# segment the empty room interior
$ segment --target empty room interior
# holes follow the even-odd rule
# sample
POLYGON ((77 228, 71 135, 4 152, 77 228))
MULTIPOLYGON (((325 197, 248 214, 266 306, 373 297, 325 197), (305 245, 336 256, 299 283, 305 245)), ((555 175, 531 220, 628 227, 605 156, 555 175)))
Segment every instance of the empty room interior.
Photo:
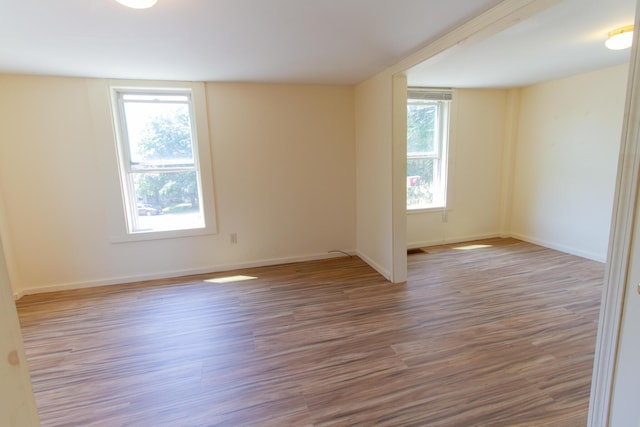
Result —
POLYGON ((640 414, 626 392, 640 377, 625 344, 608 345, 603 337, 618 335, 601 311, 611 276, 629 264, 615 264, 619 236, 613 232, 624 199, 624 140, 633 112, 632 79, 636 47, 606 48, 608 35, 631 36, 637 7, 634 0, 324 1, 315 4, 290 0, 189 2, 170 0, 7 1, 0 8, 0 32, 9 42, 0 47, 0 270, 1 312, 0 424, 4 426, 472 426, 634 426, 640 414), (594 369, 610 354, 615 368, 621 347, 626 358, 611 378, 594 369))

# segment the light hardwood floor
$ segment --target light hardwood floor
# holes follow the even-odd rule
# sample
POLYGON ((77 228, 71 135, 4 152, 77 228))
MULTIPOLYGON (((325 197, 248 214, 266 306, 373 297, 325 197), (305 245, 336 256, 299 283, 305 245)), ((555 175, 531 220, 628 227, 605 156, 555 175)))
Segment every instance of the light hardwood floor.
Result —
POLYGON ((405 426, 584 426, 586 422, 603 268, 602 264, 510 239, 479 242, 489 247, 461 250, 458 245, 437 247, 409 257, 409 281, 403 285, 391 285, 356 257, 270 267, 168 280, 28 296, 17 303, 42 426, 405 426), (255 279, 214 284, 203 280, 242 274, 255 279))

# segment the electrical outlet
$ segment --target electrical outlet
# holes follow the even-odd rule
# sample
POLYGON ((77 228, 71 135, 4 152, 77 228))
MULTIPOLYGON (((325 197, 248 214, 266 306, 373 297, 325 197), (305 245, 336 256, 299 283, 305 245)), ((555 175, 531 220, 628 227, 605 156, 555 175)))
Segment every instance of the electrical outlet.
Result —
POLYGON ((235 232, 230 234, 230 243, 233 244, 237 244, 237 232, 236 234, 235 232))

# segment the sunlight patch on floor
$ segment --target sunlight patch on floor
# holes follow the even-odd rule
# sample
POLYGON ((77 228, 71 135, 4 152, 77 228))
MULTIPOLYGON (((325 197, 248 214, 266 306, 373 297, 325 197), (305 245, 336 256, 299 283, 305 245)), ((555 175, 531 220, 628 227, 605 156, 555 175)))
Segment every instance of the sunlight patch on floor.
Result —
POLYGON ((467 245, 463 246, 455 247, 452 249, 459 250, 472 250, 485 248, 492 247, 492 245, 482 244, 470 244, 472 245, 467 245))
POLYGON ((251 276, 240 275, 236 275, 234 276, 229 276, 217 278, 214 278, 205 280, 205 282, 216 283, 227 283, 243 281, 257 279, 257 277, 251 276))

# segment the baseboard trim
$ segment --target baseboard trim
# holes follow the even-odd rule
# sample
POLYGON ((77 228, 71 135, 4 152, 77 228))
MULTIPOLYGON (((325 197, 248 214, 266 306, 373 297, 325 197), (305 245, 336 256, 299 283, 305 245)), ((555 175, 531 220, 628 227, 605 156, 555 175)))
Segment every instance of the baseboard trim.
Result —
POLYGON ((391 272, 383 267, 378 263, 371 258, 361 252, 357 252, 356 255, 385 278, 386 279, 391 282, 391 272))
POLYGON ((221 272, 260 267, 279 265, 344 257, 345 253, 349 255, 357 255, 356 250, 347 250, 342 252, 331 252, 315 254, 303 256, 276 258, 257 261, 245 262, 191 269, 168 271, 160 273, 114 277, 89 281, 76 282, 55 284, 24 289, 14 293, 14 299, 18 300, 24 296, 52 292, 81 289, 130 283, 152 280, 177 278, 179 277, 221 272))
MULTIPOLYGON (((35 287, 14 292, 14 300, 18 300, 27 295, 113 285, 130 283, 149 280, 167 279, 200 274, 215 273, 234 270, 320 260, 340 257, 345 255, 340 253, 328 252, 303 256, 276 258, 257 261, 245 262, 192 269, 169 271, 153 274, 122 276, 89 281, 64 283, 35 287)), ((516 233, 505 235, 501 233, 492 233, 477 235, 417 242, 413 242, 407 245, 408 249, 458 243, 499 237, 504 238, 511 237, 534 244, 600 262, 606 262, 606 256, 547 241, 516 233)), ((356 255, 389 281, 391 280, 391 273, 371 258, 361 252, 353 250, 343 251, 350 255, 356 255)))
POLYGON ((466 242, 477 240, 496 238, 513 238, 562 252, 603 263, 606 262, 606 254, 603 255, 552 242, 517 233, 512 233, 508 234, 502 233, 492 233, 490 234, 476 235, 453 238, 433 240, 429 241, 413 242, 407 245, 407 249, 415 249, 425 247, 466 242))
POLYGON ((488 234, 482 234, 469 236, 465 236, 452 238, 448 238, 426 241, 407 243, 407 249, 415 249, 423 247, 435 246, 439 245, 460 243, 464 242, 468 242, 478 240, 489 239, 501 237, 508 237, 510 236, 505 236, 499 233, 492 233, 488 234))
POLYGON ((606 254, 598 254, 590 251, 586 251, 572 247, 541 239, 540 239, 517 233, 511 233, 511 237, 530 243, 573 255, 599 262, 604 263, 606 262, 606 254))

